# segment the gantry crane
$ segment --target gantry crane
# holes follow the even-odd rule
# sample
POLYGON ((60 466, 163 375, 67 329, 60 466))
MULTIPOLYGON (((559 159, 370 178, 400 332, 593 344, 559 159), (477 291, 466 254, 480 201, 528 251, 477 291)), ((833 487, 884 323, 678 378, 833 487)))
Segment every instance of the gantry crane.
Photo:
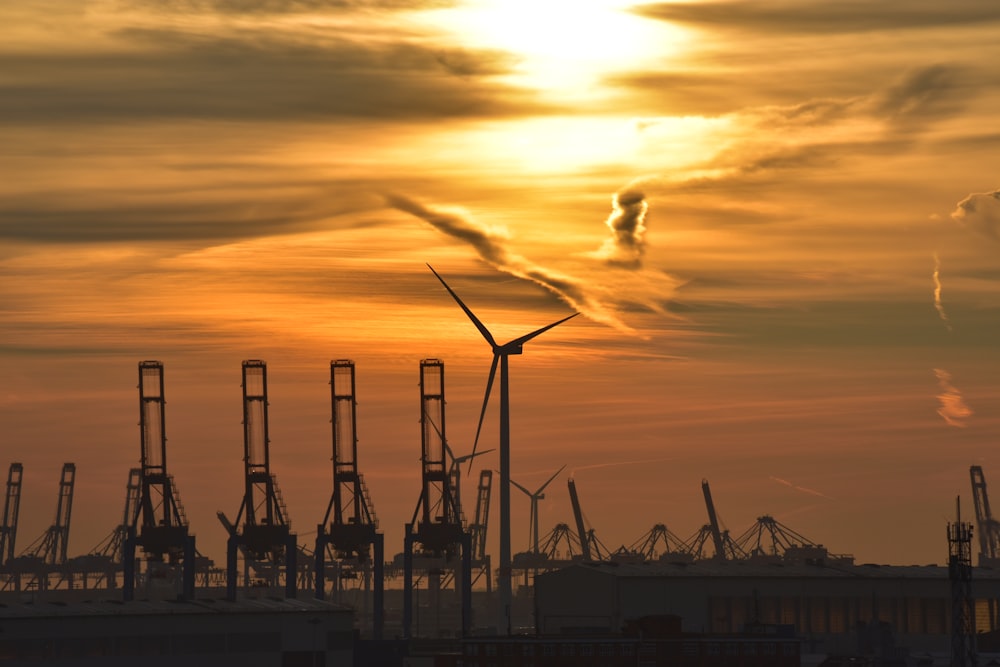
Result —
POLYGON ((74 463, 65 463, 62 469, 56 513, 54 522, 44 533, 25 549, 23 553, 15 560, 17 570, 31 576, 31 580, 39 591, 50 588, 49 574, 56 574, 61 581, 65 573, 67 562, 67 549, 70 526, 76 468, 74 463))
POLYGON ((404 588, 403 631, 404 637, 410 638, 413 619, 413 574, 414 544, 420 543, 423 553, 441 559, 441 568, 434 568, 429 574, 431 605, 440 605, 440 575, 443 568, 456 569, 456 552, 461 551, 460 577, 454 576, 456 587, 460 589, 462 616, 462 635, 467 635, 471 628, 471 575, 472 563, 471 534, 465 530, 451 482, 446 449, 444 363, 436 359, 424 359, 420 363, 422 466, 422 490, 412 520, 404 526, 404 588))
POLYGON ((326 560, 328 555, 338 562, 335 590, 339 590, 341 577, 355 576, 355 571, 360 569, 365 582, 365 605, 370 592, 373 598, 373 612, 372 625, 374 639, 381 639, 384 622, 384 535, 378 531, 378 523, 368 491, 357 465, 357 413, 355 363, 349 360, 333 360, 330 366, 332 428, 333 492, 322 523, 318 525, 315 549, 315 596, 322 600, 325 595, 326 560), (374 591, 370 587, 374 578, 374 591))
POLYGON ((471 548, 474 565, 477 571, 476 580, 485 573, 486 577, 486 586, 487 594, 492 593, 491 561, 486 549, 493 475, 492 470, 480 470, 480 477, 477 489, 477 498, 474 521, 469 527, 469 532, 471 536, 471 548))
POLYGON ((988 565, 992 566, 1000 564, 1000 522, 993 518, 990 508, 986 483, 982 466, 970 466, 970 474, 978 534, 978 538, 980 551, 978 560, 980 566, 988 565))
MULTIPOLYGON (((237 552, 242 548, 253 556, 255 575, 269 585, 275 585, 284 565, 285 593, 288 598, 295 598, 297 585, 297 536, 291 532, 290 522, 275 478, 270 469, 270 448, 268 422, 267 370, 265 362, 258 360, 245 360, 242 365, 244 452, 244 497, 235 522, 237 532, 231 533, 227 543, 227 598, 233 601, 236 597, 237 581, 237 552)), ((248 586, 253 582, 243 581, 248 586)))
POLYGON ((141 468, 131 468, 129 474, 126 489, 126 496, 122 522, 117 526, 96 546, 88 554, 74 557, 70 561, 72 572, 82 576, 82 588, 99 588, 103 579, 105 587, 111 589, 116 588, 118 574, 122 572, 125 547, 129 529, 134 524, 138 512, 141 480, 141 468), (93 582, 88 578, 92 575, 96 576, 93 582))
POLYGON ((172 476, 168 473, 166 450, 164 379, 163 365, 160 361, 148 360, 138 364, 141 444, 141 466, 138 510, 128 530, 123 557, 124 575, 123 593, 125 601, 133 599, 136 579, 136 549, 141 546, 146 559, 147 584, 159 581, 169 584, 176 569, 181 568, 181 598, 192 599, 194 594, 196 546, 195 536, 189 533, 188 523, 172 476))
POLYGON ((18 521, 23 470, 23 465, 17 461, 10 464, 6 488, 6 494, 2 525, 0 525, 0 566, 6 565, 13 559, 14 555, 18 521))

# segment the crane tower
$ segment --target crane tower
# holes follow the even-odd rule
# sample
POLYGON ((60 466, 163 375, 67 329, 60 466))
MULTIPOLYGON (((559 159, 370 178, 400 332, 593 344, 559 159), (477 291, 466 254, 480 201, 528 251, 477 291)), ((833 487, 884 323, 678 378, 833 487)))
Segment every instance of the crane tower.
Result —
MULTIPOLYGON (((404 528, 404 599, 403 628, 404 636, 410 637, 413 614, 413 560, 415 543, 420 543, 424 552, 443 560, 445 566, 454 562, 457 546, 461 552, 461 577, 455 576, 456 587, 461 588, 462 634, 466 636, 471 628, 471 536, 464 528, 451 483, 451 477, 447 462, 445 419, 444 363, 436 359, 425 359, 420 362, 422 465, 422 492, 412 519, 404 528)), ((432 599, 436 599, 439 592, 436 588, 439 574, 436 570, 430 580, 432 599)))
POLYGON ((227 543, 227 597, 232 601, 236 596, 237 572, 237 551, 242 546, 246 553, 252 555, 255 573, 271 585, 277 582, 281 565, 284 565, 285 595, 293 599, 296 594, 296 574, 297 536, 290 531, 290 522, 275 478, 270 469, 268 413, 267 372, 265 361, 247 359, 242 365, 244 452, 244 498, 236 520, 237 532, 231 533, 227 543))
POLYGON ((334 559, 339 559, 337 589, 340 584, 339 578, 355 575, 358 568, 364 578, 366 604, 374 576, 372 628, 374 639, 381 639, 384 620, 384 535, 378 531, 378 523, 368 491, 357 465, 357 411, 355 373, 355 363, 349 360, 335 360, 330 363, 333 452, 333 492, 322 523, 318 525, 315 549, 315 596, 323 600, 325 593, 326 558, 330 549, 334 559))
POLYGON ((138 509, 128 530, 123 557, 124 575, 123 593, 125 601, 133 599, 136 576, 136 548, 142 547, 147 563, 147 583, 170 580, 177 567, 181 569, 181 598, 190 599, 194 596, 195 562, 195 536, 189 533, 188 525, 173 478, 168 472, 165 424, 165 407, 163 363, 149 359, 138 364, 141 447, 141 461, 138 509))

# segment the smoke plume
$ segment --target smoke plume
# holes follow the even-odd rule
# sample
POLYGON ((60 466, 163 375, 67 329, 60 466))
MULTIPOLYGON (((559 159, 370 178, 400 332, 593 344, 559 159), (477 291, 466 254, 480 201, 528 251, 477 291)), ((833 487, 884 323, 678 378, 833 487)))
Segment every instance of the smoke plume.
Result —
POLYGON ((593 253, 594 257, 605 260, 609 264, 623 268, 634 269, 641 268, 645 245, 645 218, 648 206, 643 192, 630 186, 616 193, 612 200, 612 211, 605 223, 612 232, 611 238, 607 239, 598 251, 593 253))

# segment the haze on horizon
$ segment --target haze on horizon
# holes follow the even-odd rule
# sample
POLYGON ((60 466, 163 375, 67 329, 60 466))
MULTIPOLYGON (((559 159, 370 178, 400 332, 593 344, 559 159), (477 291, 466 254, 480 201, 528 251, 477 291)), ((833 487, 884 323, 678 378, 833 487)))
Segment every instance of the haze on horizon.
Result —
MULTIPOLYGON (((140 462, 136 363, 147 358, 164 362, 169 463, 201 552, 223 562, 225 534, 214 513, 234 515, 242 499, 240 362, 260 358, 268 363, 272 462, 299 539, 308 543, 331 495, 329 361, 348 357, 357 363, 359 460, 392 555, 420 494, 419 360, 445 361, 448 442, 459 456, 471 449, 491 352, 425 265, 431 263, 502 341, 578 311, 583 315, 533 341, 511 362, 513 479, 533 489, 566 464, 539 507, 541 530, 572 520, 564 476, 574 475, 588 519, 606 546, 629 545, 658 522, 685 538, 707 521, 699 482, 709 479, 720 516, 734 535, 766 513, 837 553, 853 553, 860 563, 945 563, 944 528, 961 493, 965 518, 972 517, 968 466, 983 465, 987 481, 1000 478, 1000 387, 1000 174, 996 174, 1000 6, 975 0, 868 3, 721 0, 647 3, 487 0, 41 0, 0 6, 0 421, 4 467, 17 460, 25 467, 18 552, 53 522, 61 463, 78 464, 69 553, 85 554, 119 522, 128 470, 140 462)), ((513 494, 514 551, 528 547, 528 498, 513 494)), ((496 447, 497 407, 492 406, 479 447, 496 447)), ((462 480, 468 514, 475 477, 462 480)), ((496 468, 495 452, 477 461, 496 468)))

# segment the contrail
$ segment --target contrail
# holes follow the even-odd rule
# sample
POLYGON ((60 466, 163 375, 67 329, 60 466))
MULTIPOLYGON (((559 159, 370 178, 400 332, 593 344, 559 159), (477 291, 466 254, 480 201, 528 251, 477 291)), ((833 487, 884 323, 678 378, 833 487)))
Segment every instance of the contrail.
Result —
POLYGON ((674 457, 667 457, 665 458, 659 458, 638 460, 615 462, 594 464, 576 467, 570 472, 569 477, 573 477, 575 473, 582 470, 603 468, 610 467, 660 462, 665 462, 675 460, 674 457))
POLYGON ((819 491, 805 487, 799 486, 787 480, 773 476, 769 476, 770 479, 778 483, 803 493, 820 497, 830 500, 836 500, 836 499, 819 491))
MULTIPOLYGON (((519 278, 530 280, 554 293, 571 307, 594 321, 605 324, 625 333, 636 334, 635 330, 623 322, 615 310, 615 299, 646 305, 655 311, 657 305, 642 301, 638 295, 622 295, 621 291, 608 286, 596 284, 593 280, 583 281, 562 273, 546 268, 508 250, 507 244, 509 240, 506 230, 488 227, 458 212, 431 207, 399 194, 387 194, 385 198, 388 205, 425 221, 443 233, 463 241, 472 246, 482 259, 497 269, 519 278)), ((661 281, 670 282, 671 278, 660 274, 661 281)))
POLYGON ((942 393, 937 395, 940 402, 940 406, 937 412, 945 421, 948 425, 960 428, 967 427, 965 421, 975 413, 967 406, 961 394, 951 383, 951 374, 944 370, 935 368, 933 371, 939 383, 942 393))
POLYGON ((933 294, 935 307, 941 319, 945 324, 949 331, 953 331, 951 325, 943 306, 941 298, 942 290, 942 286, 940 278, 940 260, 938 255, 935 251, 934 256, 934 270, 932 276, 934 284, 934 290, 933 294))

